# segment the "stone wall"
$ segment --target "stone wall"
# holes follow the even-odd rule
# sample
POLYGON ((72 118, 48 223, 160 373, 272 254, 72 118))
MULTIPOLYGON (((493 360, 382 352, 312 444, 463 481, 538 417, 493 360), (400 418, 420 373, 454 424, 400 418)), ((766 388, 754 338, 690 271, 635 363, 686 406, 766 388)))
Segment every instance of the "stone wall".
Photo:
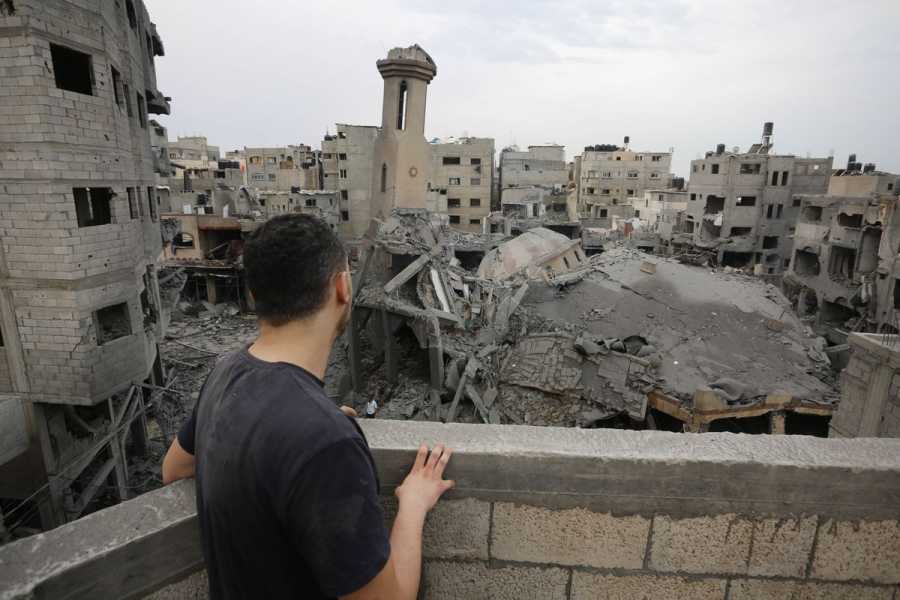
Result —
MULTIPOLYGON (((363 423, 378 465, 388 523, 396 509, 390 492, 404 477, 419 444, 445 441, 456 450, 447 472, 458 484, 428 517, 425 533, 423 599, 514 599, 661 598, 674 599, 847 598, 892 600, 900 584, 900 505, 900 440, 829 440, 799 436, 752 436, 423 423, 370 420, 363 423)), ((0 598, 44 597, 51 590, 69 589, 72 599, 102 592, 108 597, 139 596, 158 589, 153 598, 206 598, 203 575, 187 576, 201 565, 191 482, 179 482, 47 533, 0 547, 0 598)))

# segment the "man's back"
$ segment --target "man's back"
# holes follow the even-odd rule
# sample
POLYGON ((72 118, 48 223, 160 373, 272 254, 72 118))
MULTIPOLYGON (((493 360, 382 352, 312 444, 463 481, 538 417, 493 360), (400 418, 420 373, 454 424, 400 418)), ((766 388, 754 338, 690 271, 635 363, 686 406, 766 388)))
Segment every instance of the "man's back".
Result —
POLYGON ((201 392, 194 421, 198 510, 212 598, 284 597, 321 598, 334 597, 354 591, 372 579, 384 567, 390 551, 377 494, 377 481, 367 445, 355 424, 327 399, 317 378, 295 364, 262 362, 243 349, 221 359, 201 392))

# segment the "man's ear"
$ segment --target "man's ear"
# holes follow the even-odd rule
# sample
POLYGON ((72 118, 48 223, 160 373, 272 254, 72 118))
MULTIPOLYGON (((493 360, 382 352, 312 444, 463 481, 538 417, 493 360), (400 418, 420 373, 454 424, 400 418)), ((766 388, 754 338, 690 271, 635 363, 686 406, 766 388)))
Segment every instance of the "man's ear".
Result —
POLYGON ((350 304, 352 299, 352 281, 350 271, 341 271, 335 279, 335 286, 336 298, 339 304, 343 305, 350 304))

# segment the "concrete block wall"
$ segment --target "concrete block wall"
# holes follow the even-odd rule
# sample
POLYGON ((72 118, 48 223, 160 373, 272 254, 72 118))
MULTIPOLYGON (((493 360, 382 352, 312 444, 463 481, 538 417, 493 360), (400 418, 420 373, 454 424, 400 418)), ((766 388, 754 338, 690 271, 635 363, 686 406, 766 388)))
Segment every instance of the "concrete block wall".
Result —
MULTIPOLYGON (((429 515, 425 526, 421 599, 715 599, 897 599, 900 587, 900 439, 831 440, 799 436, 753 436, 422 423, 369 420, 361 423, 372 447, 383 488, 386 520, 394 518, 393 488, 405 477, 419 443, 445 442, 456 450, 446 473, 458 483, 429 515)), ((188 576, 202 566, 191 481, 184 481, 94 514, 59 529, 0 548, 0 580, 10 592, 0 598, 40 597, 75 583, 99 597, 133 597, 153 592, 154 599, 208 597, 203 576, 188 576)))
POLYGON ((841 372, 841 402, 830 423, 830 437, 883 437, 900 438, 900 339, 897 335, 865 334, 854 333, 849 336, 850 358, 847 367, 841 372))

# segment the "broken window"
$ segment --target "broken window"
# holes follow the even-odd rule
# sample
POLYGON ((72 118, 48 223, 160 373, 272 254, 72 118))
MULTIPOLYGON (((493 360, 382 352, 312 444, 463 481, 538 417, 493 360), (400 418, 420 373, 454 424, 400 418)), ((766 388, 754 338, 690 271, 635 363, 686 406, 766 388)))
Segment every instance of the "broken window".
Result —
POLYGON ((127 303, 124 302, 100 309, 94 313, 98 345, 102 345, 117 339, 128 336, 132 334, 131 322, 127 303))
POLYGON ((860 228, 862 225, 863 215, 861 214, 850 215, 845 213, 840 213, 838 216, 838 223, 841 227, 852 228, 860 228))
POLYGON ((349 211, 345 210, 341 210, 341 220, 345 222, 349 221, 349 211))
POLYGON ((874 227, 869 227, 863 233, 860 248, 860 252, 858 270, 861 273, 870 273, 876 270, 878 262, 878 249, 880 244, 882 232, 880 228, 874 227))
POLYGON ((772 186, 776 186, 778 182, 778 171, 773 171, 772 174, 771 180, 771 184, 772 186))
POLYGON ((121 85, 122 85, 120 73, 112 66, 110 66, 111 71, 112 85, 116 104, 121 107, 123 106, 122 92, 121 85))
POLYGON ((475 186, 480 186, 481 184, 481 178, 471 178, 470 181, 470 185, 475 186))
POLYGON ((690 196, 690 200, 692 201, 696 200, 696 193, 691 193, 690 196))
POLYGON ((452 224, 459 224, 460 222, 460 216, 458 215, 450 215, 449 218, 449 222, 452 224))
POLYGON ((347 160, 347 154, 345 153, 339 153, 338 155, 338 159, 341 160, 347 160))
POLYGON ((154 188, 152 187, 147 187, 147 197, 149 210, 149 214, 151 218, 154 222, 157 221, 157 208, 155 199, 154 188))
POLYGON ((470 225, 479 225, 481 224, 481 220, 477 218, 471 218, 469 221, 470 225))
POLYGON ((51 55, 56 86, 60 89, 87 95, 93 95, 93 73, 91 56, 70 48, 54 44, 50 44, 51 55))
POLYGON ((132 219, 137 219, 139 215, 137 207, 136 192, 135 188, 129 186, 126 190, 128 201, 130 217, 132 219))
POLYGON ((706 204, 704 210, 704 214, 715 214, 723 212, 724 208, 725 198, 723 197, 718 197, 714 195, 708 195, 706 204))
POLYGON ((740 174, 759 174, 761 170, 761 163, 742 163, 740 166, 740 174))
POLYGON ((736 237, 750 235, 752 231, 752 227, 731 227, 730 237, 736 237))
POLYGON ((719 172, 719 164, 712 164, 711 167, 711 173, 714 174, 718 174, 719 172))
POLYGON ((348 190, 340 190, 341 199, 344 200, 348 200, 348 190))
POLYGON ((855 265, 856 251, 853 249, 835 245, 831 245, 829 268, 829 273, 834 276, 852 279, 855 265))
POLYGON ((635 195, 635 191, 632 189, 627 189, 626 192, 627 196, 633 196, 635 195))
POLYGON ((606 218, 608 213, 607 209, 601 209, 600 212, 600 218, 606 218))
POLYGON ((764 236, 763 241, 763 249, 774 249, 778 247, 779 240, 777 236, 764 236))
POLYGON ((818 275, 820 271, 820 265, 818 256, 814 253, 806 250, 798 250, 795 252, 794 263, 794 271, 800 275, 818 275))
POLYGON ((588 187, 586 191, 587 194, 594 194, 595 192, 595 188, 591 187, 588 187))
POLYGON ((400 130, 404 130, 405 128, 408 89, 405 80, 400 83, 398 98, 397 129, 400 130))
POLYGON ((191 234, 182 232, 176 235, 173 240, 173 244, 174 248, 179 249, 189 249, 195 247, 195 242, 194 238, 191 234))
POLYGON ((822 220, 822 214, 823 210, 821 206, 806 206, 803 210, 803 216, 804 220, 811 222, 817 222, 822 220))
POLYGON ((146 107, 144 97, 139 93, 136 94, 137 100, 137 106, 138 118, 141 128, 146 128, 146 107))
POLYGON ((137 27, 137 19, 135 10, 134 5, 132 0, 125 0, 126 12, 130 28, 135 31, 137 27))
POLYGON ((471 198, 470 201, 470 207, 479 207, 481 206, 481 202, 480 198, 471 198))
POLYGON ((639 210, 635 210, 635 217, 640 217, 640 212, 639 210))
POLYGON ((783 171, 782 173, 781 180, 781 184, 782 186, 786 186, 788 181, 788 171, 783 171))
POLYGON ((460 157, 456 156, 444 156, 442 159, 442 165, 460 165, 460 157))
POLYGON ((448 208, 457 208, 461 207, 461 200, 457 198, 448 198, 448 208))
POLYGON ((456 178, 449 178, 449 180, 448 185, 461 185, 460 181, 461 181, 459 177, 454 177, 456 178))
POLYGON ((792 201, 792 206, 795 207, 799 207, 801 204, 801 199, 799 198, 794 198, 792 201))
POLYGON ((481 158, 471 158, 470 160, 470 164, 473 165, 481 165, 481 158))
POLYGON ((753 262, 753 253, 747 252, 739 252, 725 251, 723 254, 723 258, 722 262, 723 266, 728 266, 736 268, 743 268, 751 266, 753 262))
POLYGON ((74 197, 78 227, 87 227, 112 223, 111 202, 114 193, 111 188, 73 188, 74 197))
POLYGON ((756 202, 756 196, 739 196, 737 201, 736 206, 755 206, 756 202))
POLYGON ((782 218, 783 210, 783 204, 777 204, 776 218, 782 218))
POLYGON ((769 204, 771 205, 767 205, 766 217, 770 220, 773 216, 773 213, 774 205, 769 204))

